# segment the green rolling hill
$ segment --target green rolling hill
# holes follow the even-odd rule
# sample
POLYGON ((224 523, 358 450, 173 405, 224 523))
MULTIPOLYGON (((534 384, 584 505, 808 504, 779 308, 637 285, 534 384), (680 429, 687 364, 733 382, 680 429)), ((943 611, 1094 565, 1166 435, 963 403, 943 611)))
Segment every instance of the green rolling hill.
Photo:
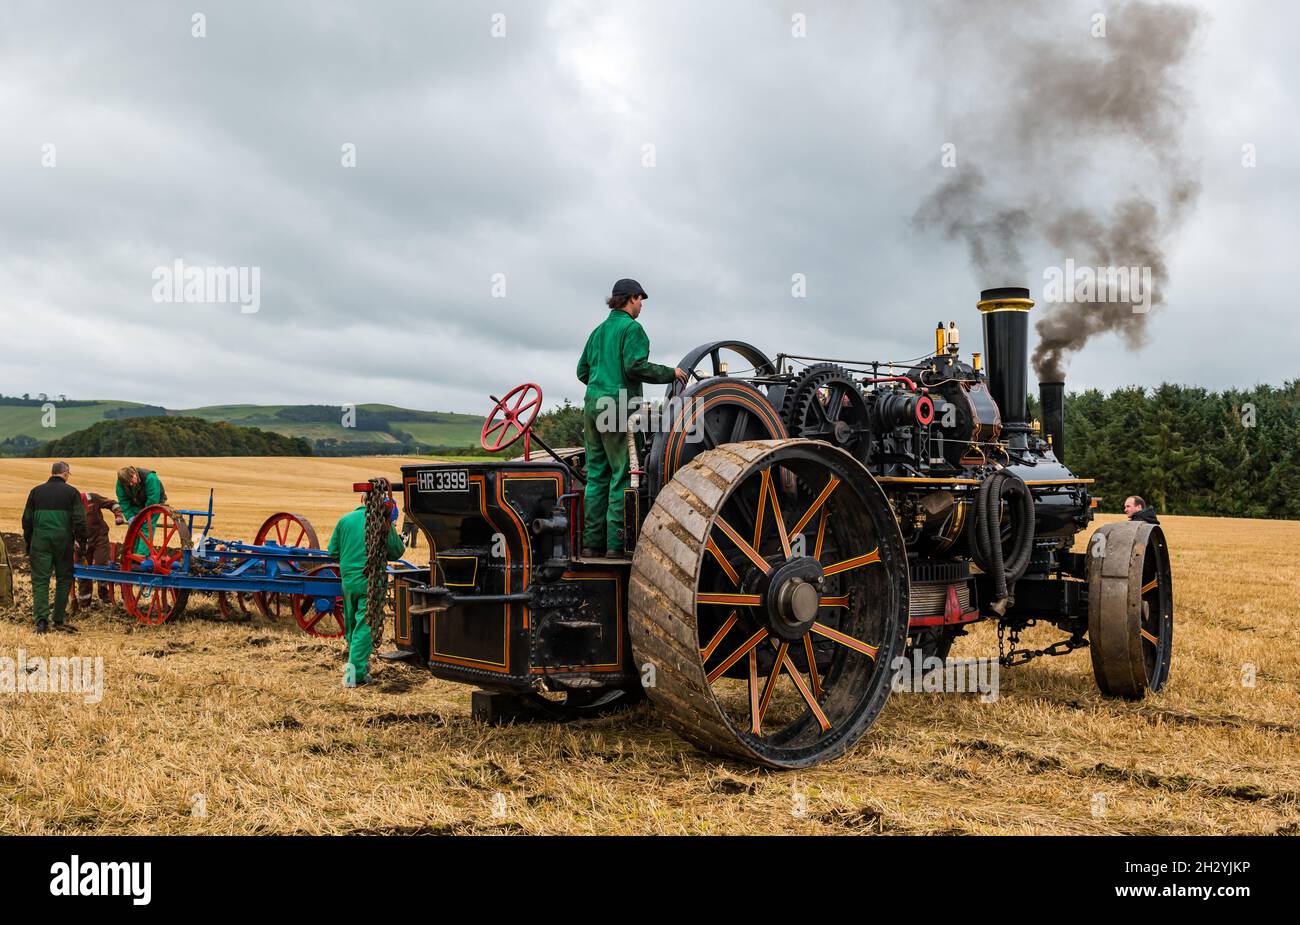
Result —
POLYGON ((352 455, 412 452, 476 446, 484 418, 474 415, 416 410, 381 404, 358 405, 353 427, 343 427, 343 411, 335 406, 293 405, 221 405, 187 409, 167 409, 123 401, 102 401, 54 402, 53 427, 44 426, 50 419, 39 402, 0 396, 0 455, 19 455, 31 450, 36 444, 62 438, 102 421, 141 416, 183 416, 250 427, 307 440, 319 455, 352 455))

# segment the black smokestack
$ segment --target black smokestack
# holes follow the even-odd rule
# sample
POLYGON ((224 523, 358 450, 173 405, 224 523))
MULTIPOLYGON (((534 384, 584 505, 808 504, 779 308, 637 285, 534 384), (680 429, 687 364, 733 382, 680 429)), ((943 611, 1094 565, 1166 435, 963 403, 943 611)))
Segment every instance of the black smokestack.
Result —
POLYGON ((1078 3, 1033 4, 1022 0, 989 0, 973 15, 963 3, 923 7, 946 92, 939 102, 951 149, 938 184, 917 209, 913 222, 964 244, 977 280, 1033 279, 1070 260, 1079 267, 1138 267, 1149 271, 1151 289, 1136 300, 1127 291, 1108 300, 1070 301, 1043 290, 1044 313, 1035 326, 1040 339, 1033 356, 1039 380, 1062 381, 1066 360, 1096 334, 1116 331, 1131 348, 1143 345, 1148 313, 1162 304, 1168 277, 1167 248, 1197 199, 1199 188, 1194 161, 1185 151, 1182 127, 1188 100, 1179 80, 1201 17, 1190 5, 1139 0, 1094 6, 1078 3))
POLYGON ((1039 391, 1043 431, 1050 437, 1055 456, 1059 462, 1065 463, 1064 422, 1064 382, 1039 382, 1039 391))
POLYGON ((1027 424, 1028 316, 1033 304, 1027 288, 1005 287, 982 290, 978 306, 983 318, 984 344, 990 390, 1000 410, 1004 428, 1012 429, 1027 424))

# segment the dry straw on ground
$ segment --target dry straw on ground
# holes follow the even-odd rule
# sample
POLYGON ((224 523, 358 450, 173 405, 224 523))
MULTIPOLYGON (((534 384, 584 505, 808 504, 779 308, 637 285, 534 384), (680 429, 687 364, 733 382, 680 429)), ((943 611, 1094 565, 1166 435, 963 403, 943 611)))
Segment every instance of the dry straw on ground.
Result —
MULTIPOLYGON (((1086 649, 1003 673, 1001 699, 988 705, 972 695, 894 695, 874 729, 845 759, 805 773, 773 773, 715 760, 673 736, 646 705, 617 717, 576 724, 484 728, 469 720, 469 690, 403 664, 379 663, 377 687, 343 691, 340 645, 308 637, 291 624, 222 623, 210 598, 196 598, 187 620, 162 627, 135 626, 120 610, 98 610, 78 617, 79 635, 33 636, 26 574, 19 576, 19 606, 0 619, 0 654, 103 656, 107 690, 98 705, 72 695, 0 694, 0 831, 7 833, 451 832, 456 833, 1295 833, 1300 830, 1300 661, 1297 625, 1299 523, 1170 517, 1165 524, 1173 553, 1178 621, 1172 679, 1167 691, 1139 703, 1104 700, 1096 692, 1086 649)), ((189 507, 206 501, 206 486, 217 482, 218 535, 249 536, 266 512, 296 509, 315 520, 324 544, 335 517, 351 508, 350 480, 397 470, 395 460, 158 460, 174 502, 189 507)), ((25 489, 40 479, 43 463, 0 462, 0 530, 15 532, 25 489)), ((954 656, 988 656, 997 651, 993 628, 983 624, 954 648, 954 656)), ((114 469, 118 461, 74 461, 74 484, 107 492, 112 481, 85 477, 114 469)), ((1025 636, 1028 645, 1046 645, 1056 631, 1038 628, 1025 636)))

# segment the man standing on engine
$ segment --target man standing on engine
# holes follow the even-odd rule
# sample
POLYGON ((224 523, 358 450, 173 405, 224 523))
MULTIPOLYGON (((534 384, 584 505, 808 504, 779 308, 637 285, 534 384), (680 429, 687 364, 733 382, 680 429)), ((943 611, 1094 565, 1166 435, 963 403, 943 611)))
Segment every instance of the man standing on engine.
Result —
MULTIPOLYGON (((369 664, 372 648, 372 633, 367 617, 368 583, 366 573, 366 507, 362 505, 342 517, 334 529, 328 548, 329 557, 339 562, 344 604, 344 636, 348 646, 348 661, 343 683, 343 687, 354 688, 370 683, 369 664)), ((386 558, 391 561, 402 557, 405 547, 395 528, 398 511, 395 502, 388 500, 384 507, 388 517, 386 547, 386 558)))
POLYGON ((686 371, 649 362, 649 338, 637 320, 647 293, 634 279, 619 279, 606 303, 610 310, 607 318, 590 334, 577 367, 577 378, 587 387, 584 402, 584 438, 587 480, 585 487, 583 557, 604 556, 615 559, 624 556, 624 494, 630 483, 628 436, 623 428, 634 404, 642 398, 642 383, 671 383, 675 377, 685 383, 686 371))
POLYGON ((24 543, 31 565, 34 618, 38 635, 49 631, 49 584, 52 573, 55 579, 54 626, 60 630, 72 630, 65 623, 66 609, 73 576, 74 543, 86 542, 85 510, 78 491, 66 482, 70 474, 69 464, 61 461, 53 464, 48 482, 31 489, 22 517, 24 543))

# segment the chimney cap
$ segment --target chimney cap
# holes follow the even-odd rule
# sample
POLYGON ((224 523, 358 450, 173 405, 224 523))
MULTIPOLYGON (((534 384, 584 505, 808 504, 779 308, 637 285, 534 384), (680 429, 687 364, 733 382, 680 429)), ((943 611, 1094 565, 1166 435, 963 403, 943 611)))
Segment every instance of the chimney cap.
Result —
POLYGON ((980 301, 1011 299, 1026 299, 1030 298, 1030 289, 1023 287, 1001 287, 981 290, 980 301))
POLYGON ((1030 296, 1029 289, 1024 287, 1001 287, 982 290, 977 307, 982 313, 1011 311, 1026 312, 1031 310, 1035 303, 1030 296))

